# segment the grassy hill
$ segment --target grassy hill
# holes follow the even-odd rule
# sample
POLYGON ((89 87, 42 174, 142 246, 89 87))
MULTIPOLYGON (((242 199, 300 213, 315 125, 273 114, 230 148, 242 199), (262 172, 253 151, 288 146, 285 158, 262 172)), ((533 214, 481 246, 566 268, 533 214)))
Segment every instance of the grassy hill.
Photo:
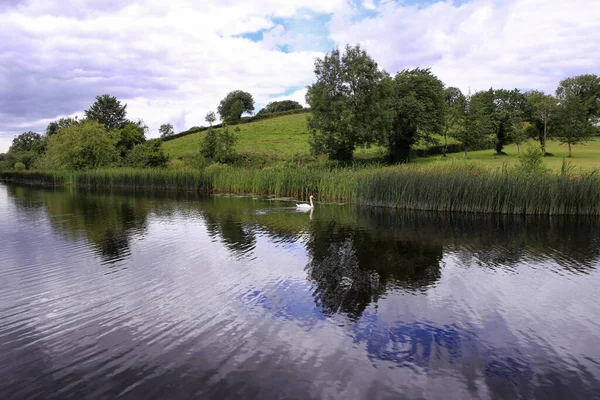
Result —
MULTIPOLYGON (((287 115, 234 126, 229 129, 240 129, 236 134, 238 138, 237 151, 241 153, 267 156, 277 159, 284 159, 296 156, 310 156, 310 151, 308 142, 309 136, 306 121, 308 113, 287 115)), ((198 154, 205 132, 199 132, 171 140, 164 143, 164 150, 173 158, 198 154)), ((376 145, 368 149, 358 148, 355 152, 355 158, 364 158, 381 157, 384 150, 376 145)), ((422 144, 417 146, 422 148, 428 145, 422 144)), ((449 139, 449 143, 457 143, 453 140, 449 139)), ((437 139, 441 141, 441 136, 437 139)))
MULTIPOLYGON (((306 119, 309 114, 305 113, 277 117, 230 127, 230 129, 240 129, 236 133, 238 139, 237 148, 238 152, 247 154, 267 156, 276 159, 288 159, 294 157, 307 157, 311 154, 308 143, 309 135, 306 124, 306 119)), ((595 139, 584 145, 578 145, 573 147, 573 157, 568 159, 575 168, 591 169, 600 168, 600 139, 595 139)), ((197 155, 205 132, 198 132, 163 143, 166 152, 174 159, 184 156, 190 156, 197 155)), ((495 156, 493 150, 482 150, 469 153, 468 160, 494 166, 501 166, 505 163, 511 164, 517 162, 518 158, 517 146, 509 145, 505 149, 507 156, 495 156)), ((567 146, 551 140, 548 145, 548 151, 555 156, 544 158, 550 168, 558 171, 561 167, 563 158, 569 154, 567 146)), ((383 150, 377 146, 366 149, 358 148, 355 153, 355 158, 368 158, 379 157, 383 155, 383 150)), ((429 163, 437 160, 441 162, 464 158, 464 153, 454 153, 445 158, 440 156, 433 156, 417 159, 416 163, 429 163)), ((449 139, 448 143, 457 143, 453 139, 449 139)), ((424 148, 426 144, 421 144, 416 147, 424 148)), ((538 145, 534 142, 530 141, 530 145, 538 145)), ((441 142, 442 138, 436 138, 441 142)))
MULTIPOLYGON (((241 153, 260 155, 283 159, 295 156, 310 156, 310 151, 308 143, 309 135, 306 124, 308 113, 283 116, 234 126, 229 129, 240 129, 235 133, 238 139, 237 146, 237 151, 241 153)), ((205 132, 199 132, 165 142, 164 149, 172 158, 177 158, 182 156, 198 154, 205 132)), ((376 156, 379 149, 374 147, 369 149, 357 149, 355 156, 360 158, 376 156)))

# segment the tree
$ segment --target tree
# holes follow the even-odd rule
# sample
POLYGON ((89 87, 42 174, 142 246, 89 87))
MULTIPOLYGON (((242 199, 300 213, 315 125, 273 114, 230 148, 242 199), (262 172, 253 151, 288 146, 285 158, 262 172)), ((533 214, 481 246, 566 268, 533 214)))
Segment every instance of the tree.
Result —
POLYGON ((521 122, 521 123, 515 125, 509 138, 511 142, 517 145, 518 153, 519 157, 521 154, 521 145, 526 141, 528 137, 527 132, 527 128, 525 123, 521 122))
POLYGON ((11 146, 7 155, 8 160, 11 166, 18 162, 24 164, 27 168, 31 168, 36 161, 46 150, 46 141, 44 137, 37 133, 29 131, 21 134, 14 138, 11 146))
POLYGON ((89 109, 84 111, 85 117, 89 119, 97 121, 104 125, 106 129, 110 130, 113 129, 119 129, 129 122, 126 119, 127 109, 127 104, 121 105, 121 103, 116 97, 106 94, 102 95, 96 96, 96 101, 89 109))
POLYGON ((494 91, 490 90, 492 97, 491 116, 490 121, 496 136, 496 144, 495 149, 498 154, 502 153, 503 148, 509 139, 516 136, 516 130, 521 129, 521 125, 524 115, 525 103, 525 99, 522 93, 517 89, 510 90, 502 89, 498 89, 494 91))
POLYGON ((465 96, 459 99, 456 105, 456 113, 455 128, 449 134, 462 144, 466 159, 469 150, 485 141, 490 129, 489 116, 489 111, 486 106, 486 99, 485 92, 479 92, 472 96, 470 92, 465 96))
POLYGON ((17 136, 13 139, 11 147, 9 148, 9 152, 26 152, 39 149, 44 146, 44 142, 43 138, 40 134, 30 131, 21 134, 17 136))
POLYGON ((117 141, 115 145, 120 157, 124 159, 131 150, 137 145, 144 143, 146 139, 145 136, 145 130, 143 126, 140 126, 140 123, 128 123, 120 129, 116 131, 116 135, 117 141))
POLYGON ((421 139, 429 140, 432 134, 442 134, 445 122, 445 95, 443 83, 428 69, 417 68, 412 70, 405 70, 397 74, 394 79, 394 118, 391 132, 387 139, 388 150, 391 160, 396 162, 409 160, 411 147, 421 139))
POLYGON ((46 136, 50 136, 58 133, 61 129, 69 127, 78 125, 82 122, 76 115, 74 118, 68 117, 60 118, 59 120, 51 122, 46 129, 46 136))
POLYGON ((114 131, 109 132, 105 128, 103 124, 93 120, 83 122, 79 125, 63 129, 59 134, 52 135, 48 140, 48 147, 46 155, 48 164, 60 169, 79 170, 91 169, 109 166, 117 159, 118 153, 115 147, 118 138, 114 131))
POLYGON ((160 137, 163 138, 168 137, 174 135, 174 132, 173 125, 169 123, 165 124, 160 125, 159 129, 160 137))
POLYGON ((289 111, 304 108, 301 104, 295 101, 291 100, 285 100, 281 101, 277 101, 268 103, 265 107, 258 112, 257 115, 263 115, 261 114, 280 112, 289 111))
POLYGON ((445 120, 443 133, 444 137, 444 157, 447 150, 447 137, 450 132, 456 129, 460 121, 459 121, 465 110, 465 97, 459 88, 454 87, 449 87, 445 89, 445 94, 444 98, 445 102, 445 120))
POLYGON ((229 92, 227 95, 220 103, 217 110, 222 120, 227 123, 232 124, 239 122, 243 113, 248 113, 254 111, 254 100, 251 94, 240 90, 229 92))
POLYGON ((315 65, 316 82, 308 87, 306 99, 312 110, 312 117, 308 118, 308 128, 311 134, 310 144, 313 154, 328 154, 330 159, 348 161, 352 159, 354 150, 357 145, 369 145, 378 141, 382 142, 387 136, 391 122, 390 103, 393 91, 392 81, 386 73, 379 70, 374 60, 358 46, 352 47, 347 45, 343 56, 337 48, 321 58, 316 58, 315 65))
POLYGON ((579 98, 581 102, 581 106, 586 110, 586 118, 588 121, 593 120, 597 120, 600 116, 600 77, 593 74, 586 74, 564 79, 560 82, 556 90, 556 96, 560 102, 572 96, 575 96, 579 98))
POLYGON ((555 134, 561 143, 568 145, 570 158, 572 155, 572 145, 581 144, 589 140, 594 133, 595 129, 588 119, 589 113, 589 109, 584 100, 579 96, 572 94, 562 98, 556 111, 552 123, 555 134))
POLYGON ((548 137, 549 123, 556 108, 556 100, 552 95, 547 95, 540 91, 533 90, 526 93, 525 96, 530 114, 529 119, 538 129, 539 133, 539 137, 542 153, 546 154, 546 145, 548 137))
POLYGON ((214 112, 212 111, 211 111, 207 113, 205 117, 205 121, 211 126, 216 120, 216 116, 214 112))
POLYGON ((150 167, 163 168, 167 166, 168 160, 168 155, 166 155, 162 147, 162 141, 158 139, 152 139, 141 144, 135 145, 127 157, 127 165, 138 168, 146 168, 150 167))

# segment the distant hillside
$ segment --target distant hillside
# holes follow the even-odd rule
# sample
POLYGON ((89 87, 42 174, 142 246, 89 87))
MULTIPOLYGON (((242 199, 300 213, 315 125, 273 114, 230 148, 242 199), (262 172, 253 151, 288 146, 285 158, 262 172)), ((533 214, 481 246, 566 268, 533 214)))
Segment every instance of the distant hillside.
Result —
MULTIPOLYGON (((238 138, 237 151, 241 153, 252 154, 257 154, 279 158, 285 158, 295 156, 306 156, 310 154, 308 142, 309 136, 306 124, 306 120, 310 113, 285 115, 232 126, 229 129, 240 131, 235 132, 238 138)), ((184 135, 165 142, 164 148, 171 158, 177 158, 182 156, 198 154, 205 131, 203 130, 198 132, 184 135)), ((360 158, 368 158, 380 154, 380 147, 373 147, 369 149, 357 149, 354 155, 360 158)), ((449 139, 449 143, 457 143, 453 140, 449 139)), ((424 148, 428 146, 422 145, 417 147, 424 148)))

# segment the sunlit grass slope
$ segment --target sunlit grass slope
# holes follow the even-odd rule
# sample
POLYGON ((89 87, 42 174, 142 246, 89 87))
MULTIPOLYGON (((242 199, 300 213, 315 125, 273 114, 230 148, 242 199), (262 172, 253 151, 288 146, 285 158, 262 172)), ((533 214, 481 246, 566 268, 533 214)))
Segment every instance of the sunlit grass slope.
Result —
MULTIPOLYGON (((308 141, 309 135, 305 119, 311 114, 302 114, 288 115, 229 127, 233 130, 240 128, 236 133, 238 140, 236 148, 239 153, 262 155, 282 159, 290 158, 294 156, 308 156, 310 152, 308 141)), ((198 154, 205 132, 200 132, 165 142, 164 148, 171 158, 177 158, 182 156, 198 154)), ((367 149, 358 148, 355 153, 356 158, 365 158, 381 156, 383 154, 381 148, 375 146, 367 149)), ((448 143, 456 143, 452 139, 448 143)))

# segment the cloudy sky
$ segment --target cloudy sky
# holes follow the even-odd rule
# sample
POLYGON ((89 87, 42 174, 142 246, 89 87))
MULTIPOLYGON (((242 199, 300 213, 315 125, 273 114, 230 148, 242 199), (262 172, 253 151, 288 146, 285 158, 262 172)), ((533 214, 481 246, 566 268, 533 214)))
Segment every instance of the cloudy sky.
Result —
POLYGON ((552 92, 561 78, 582 73, 600 73, 600 54, 596 48, 600 30, 600 0, 458 0, 454 1, 416 0, 169 0, 0 0, 0 152, 6 151, 14 135, 29 130, 43 132, 47 124, 61 116, 81 115, 98 94, 109 93, 127 103, 130 119, 142 118, 151 128, 151 136, 158 136, 158 125, 171 122, 177 132, 204 123, 204 115, 217 107, 219 101, 228 91, 240 89, 252 92, 258 109, 269 101, 290 98, 304 103, 305 86, 312 82, 314 59, 337 45, 361 43, 381 66, 390 72, 419 66, 429 67, 448 85, 474 90, 491 87, 536 88, 552 92))

